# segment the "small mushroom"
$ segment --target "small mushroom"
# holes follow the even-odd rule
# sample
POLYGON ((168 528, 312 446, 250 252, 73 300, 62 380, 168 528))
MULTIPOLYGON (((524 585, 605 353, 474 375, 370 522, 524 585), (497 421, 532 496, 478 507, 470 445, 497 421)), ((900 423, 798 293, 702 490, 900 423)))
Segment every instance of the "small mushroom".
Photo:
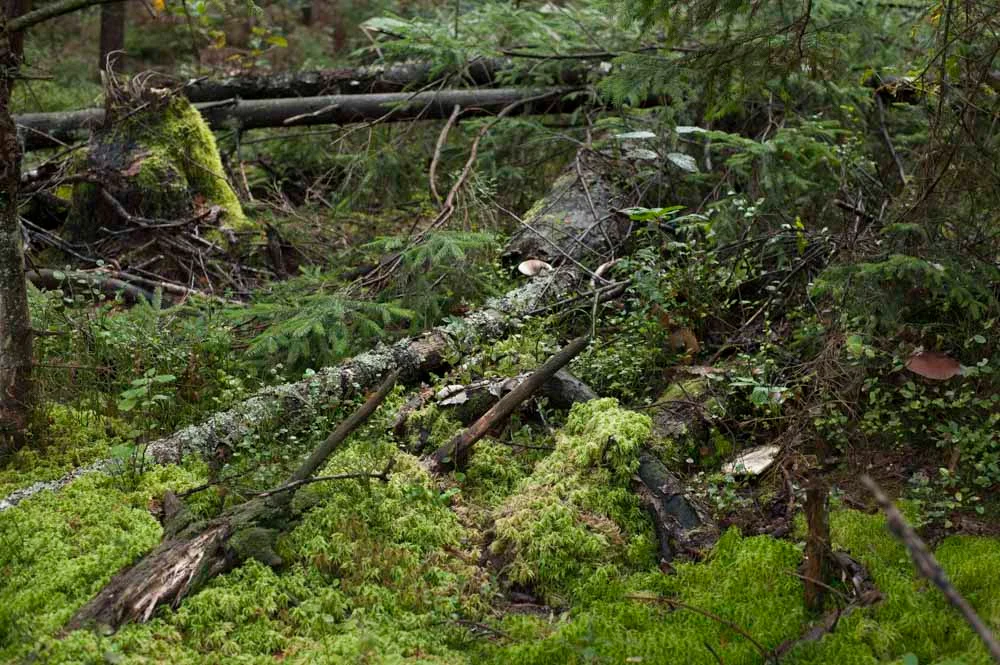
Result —
POLYGON ((601 264, 596 270, 594 274, 598 277, 603 277, 620 259, 613 259, 601 264))
POLYGON ((553 269, 551 265, 544 261, 537 259, 529 259, 519 264, 518 269, 520 273, 529 276, 534 276, 553 269))
POLYGON ((958 361, 943 353, 927 351, 919 351, 912 354, 907 360, 905 365, 908 370, 918 375, 931 380, 942 381, 948 380, 962 373, 961 365, 958 361))

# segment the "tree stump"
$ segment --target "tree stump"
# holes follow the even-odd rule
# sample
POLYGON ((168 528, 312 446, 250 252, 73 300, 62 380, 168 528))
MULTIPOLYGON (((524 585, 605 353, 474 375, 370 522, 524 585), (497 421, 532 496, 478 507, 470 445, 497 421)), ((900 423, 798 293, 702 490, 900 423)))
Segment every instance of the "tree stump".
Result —
MULTIPOLYGON (((105 123, 92 134, 89 144, 72 166, 72 176, 75 180, 70 212, 62 234, 72 242, 92 244, 100 241, 104 256, 116 256, 143 245, 154 235, 160 240, 152 250, 163 254, 164 244, 179 252, 178 243, 222 253, 235 244, 235 232, 254 230, 224 172, 214 136, 199 113, 182 97, 155 88, 137 90, 128 92, 108 87, 105 123)), ((157 269, 162 273, 172 272, 169 267, 157 269)))

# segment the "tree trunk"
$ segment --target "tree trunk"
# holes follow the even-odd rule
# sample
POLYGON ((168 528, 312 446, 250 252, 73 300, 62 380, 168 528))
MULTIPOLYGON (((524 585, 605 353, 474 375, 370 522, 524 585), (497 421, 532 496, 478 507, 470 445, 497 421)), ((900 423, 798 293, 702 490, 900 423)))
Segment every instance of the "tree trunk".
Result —
MULTIPOLYGON (((30 11, 32 3, 31 0, 4 0, 4 10, 7 17, 17 17, 30 11)), ((23 30, 9 34, 10 46, 10 51, 19 58, 23 55, 24 34, 23 30)))
POLYGON ((125 45, 126 13, 126 2, 116 2, 107 4, 101 5, 101 15, 98 72, 117 69, 117 65, 122 56, 125 45))
POLYGON ((32 342, 23 257, 23 241, 18 212, 18 198, 21 168, 21 155, 14 120, 10 113, 11 90, 21 58, 19 38, 12 40, 7 30, 7 12, 16 1, 5 5, 3 14, 0 18, 0 451, 15 447, 21 443, 32 405, 32 342))
POLYGON ((808 529, 804 559, 804 599, 807 609, 816 612, 822 610, 829 576, 831 553, 828 496, 827 488, 820 481, 813 481, 806 490, 805 513, 808 529))

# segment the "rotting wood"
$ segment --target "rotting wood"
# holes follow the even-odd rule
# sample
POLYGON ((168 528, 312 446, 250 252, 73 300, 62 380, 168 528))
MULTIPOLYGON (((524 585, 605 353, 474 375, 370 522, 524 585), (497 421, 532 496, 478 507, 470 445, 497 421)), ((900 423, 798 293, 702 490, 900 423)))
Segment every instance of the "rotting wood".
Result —
MULTIPOLYGON (((104 588, 72 617, 65 627, 66 632, 93 626, 116 631, 124 623, 148 621, 159 606, 169 604, 176 607, 183 598, 201 587, 216 576, 235 567, 248 558, 256 558, 270 565, 280 565, 281 560, 272 548, 274 540, 280 532, 288 530, 297 521, 291 511, 291 501, 299 487, 303 486, 356 429, 366 421, 386 398, 398 378, 398 372, 391 372, 365 403, 338 426, 284 484, 249 501, 229 509, 217 518, 193 523, 177 529, 165 524, 166 540, 149 554, 115 575, 104 588)), ((175 520, 184 510, 175 506, 172 510, 175 520)), ((388 478, 388 470, 381 475, 388 478)))
POLYGON ((659 553, 662 565, 666 566, 678 556, 693 559, 700 558, 718 540, 719 531, 706 508, 689 495, 680 478, 669 470, 654 454, 647 450, 640 454, 638 471, 633 486, 633 490, 652 519, 660 546, 659 553))
POLYGON ((459 468, 463 466, 473 445, 486 435, 488 431, 511 415, 516 408, 538 390, 544 383, 582 351, 590 341, 586 335, 573 340, 546 361, 543 365, 498 402, 474 423, 454 437, 451 441, 439 447, 428 459, 428 468, 435 473, 441 473, 453 468, 459 468))
POLYGON ((814 480, 806 489, 805 514, 808 530, 804 555, 804 602, 807 609, 814 612, 822 611, 829 577, 831 553, 828 492, 823 483, 814 480))

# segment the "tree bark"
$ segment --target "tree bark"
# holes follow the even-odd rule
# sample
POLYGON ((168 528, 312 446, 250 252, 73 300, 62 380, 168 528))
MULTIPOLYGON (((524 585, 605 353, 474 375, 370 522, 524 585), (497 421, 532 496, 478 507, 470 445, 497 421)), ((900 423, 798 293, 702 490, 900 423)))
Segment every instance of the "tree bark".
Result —
MULTIPOLYGON (((23 15, 31 10, 31 0, 4 0, 4 10, 8 18, 14 18, 23 15)), ((15 54, 20 58, 23 54, 24 37, 24 33, 20 31, 16 31, 9 34, 11 52, 15 54)))
MULTIPOLYGON (((350 68, 329 69, 275 74, 240 74, 223 78, 193 81, 181 91, 194 103, 212 102, 235 98, 248 99, 271 99, 291 97, 307 97, 340 94, 364 94, 415 91, 434 84, 479 87, 495 86, 503 74, 511 85, 528 84, 538 80, 537 74, 518 76, 514 71, 515 60, 511 58, 478 58, 459 68, 452 68, 442 71, 429 62, 398 63, 350 68)), ((552 76, 552 83, 561 86, 583 86, 596 69, 590 66, 571 63, 552 76)))
POLYGON ((639 458, 640 464, 633 488, 641 503, 652 519, 660 546, 661 565, 669 564, 677 555, 698 560, 719 538, 719 529, 709 516, 709 511, 688 494, 681 480, 673 473, 654 455, 644 451, 639 458))
POLYGON ((10 38, 6 12, 15 1, 4 6, 4 14, 0 16, 0 452, 17 447, 23 440, 33 402, 31 377, 32 361, 32 337, 24 271, 23 240, 18 211, 18 198, 21 170, 21 153, 15 124, 10 112, 11 92, 21 59, 20 42, 10 38))
POLYGON ((105 70, 115 70, 122 56, 125 45, 126 15, 126 2, 117 2, 102 5, 100 17, 100 33, 98 75, 105 70))
POLYGON ((805 513, 808 531, 804 556, 804 602, 809 611, 818 612, 822 610, 829 579, 831 555, 828 492, 826 486, 818 481, 813 481, 806 490, 805 513))

